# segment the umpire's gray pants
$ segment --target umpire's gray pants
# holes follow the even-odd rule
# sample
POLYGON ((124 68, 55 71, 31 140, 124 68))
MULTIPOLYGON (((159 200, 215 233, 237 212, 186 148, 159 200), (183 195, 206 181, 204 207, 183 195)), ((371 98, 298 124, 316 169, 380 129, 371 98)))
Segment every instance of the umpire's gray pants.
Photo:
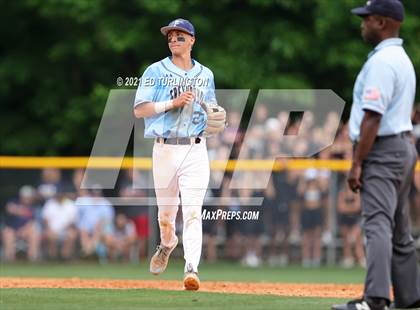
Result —
POLYGON ((364 297, 380 297, 390 300, 390 288, 391 282, 394 290, 395 304, 398 308, 408 306, 420 299, 420 280, 418 268, 416 251, 409 227, 409 217, 408 197, 417 157, 415 148, 409 137, 403 134, 391 137, 383 137, 376 140, 372 149, 363 164, 361 198, 363 220, 363 227, 366 237, 367 277, 366 275, 364 297))

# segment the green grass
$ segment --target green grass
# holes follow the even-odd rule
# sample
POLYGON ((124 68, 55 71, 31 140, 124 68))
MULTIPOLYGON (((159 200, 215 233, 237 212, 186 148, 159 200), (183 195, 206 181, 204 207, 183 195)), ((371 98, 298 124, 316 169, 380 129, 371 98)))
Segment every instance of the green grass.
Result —
POLYGON ((291 309, 298 310, 302 309, 321 310, 329 309, 332 304, 344 301, 339 299, 301 298, 296 298, 269 296, 226 294, 195 292, 182 292, 151 290, 115 290, 93 289, 1 289, 0 294, 0 308, 5 309, 11 309, 64 310, 69 309, 73 310, 82 309, 96 310, 163 309, 242 309, 291 309))
MULTIPOLYGON (((238 281, 261 282, 282 282, 305 283, 363 283, 364 275, 364 270, 360 268, 346 270, 335 267, 325 267, 314 269, 304 269, 299 266, 292 266, 284 268, 266 266, 258 268, 246 268, 233 263, 222 263, 210 264, 203 262, 200 267, 200 278, 205 281, 238 281)), ((182 279, 183 273, 183 263, 180 261, 172 260, 164 274, 157 277, 150 274, 148 270, 148 263, 142 263, 137 265, 125 264, 114 264, 100 265, 92 263, 49 264, 45 263, 36 265, 32 264, 0 264, 0 276, 39 277, 69 277, 92 278, 131 279, 165 279, 178 280, 182 279)))
MULTIPOLYGON (((100 310, 107 309, 111 310, 128 309, 221 309, 303 309, 329 309, 332 304, 346 301, 338 299, 289 297, 229 294, 197 292, 150 290, 63 289, 0 289, 0 309, 45 309, 52 310, 79 309, 100 310)), ((215 264, 203 263, 200 267, 200 278, 204 281, 224 281, 315 283, 363 283, 364 270, 359 268, 347 270, 334 267, 324 267, 316 269, 304 269, 299 266, 293 266, 282 268, 265 266, 258 268, 246 268, 233 263, 219 262, 215 264)), ((157 278, 148 272, 148 262, 136 265, 128 264, 114 264, 100 265, 93 263, 81 263, 55 264, 48 263, 36 264, 17 263, 13 264, 0 264, 0 277, 12 276, 25 277, 76 277, 92 279, 96 278, 125 279, 162 279, 181 280, 183 275, 183 262, 179 260, 171 260, 166 272, 157 278)))

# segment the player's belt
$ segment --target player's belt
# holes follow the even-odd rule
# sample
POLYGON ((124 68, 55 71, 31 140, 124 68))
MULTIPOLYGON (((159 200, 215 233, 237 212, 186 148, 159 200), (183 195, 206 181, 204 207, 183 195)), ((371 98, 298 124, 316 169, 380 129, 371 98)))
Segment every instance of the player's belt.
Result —
POLYGON ((199 137, 193 137, 173 138, 165 138, 159 137, 155 139, 156 143, 164 144, 177 145, 185 145, 198 144, 201 142, 201 138, 199 137))

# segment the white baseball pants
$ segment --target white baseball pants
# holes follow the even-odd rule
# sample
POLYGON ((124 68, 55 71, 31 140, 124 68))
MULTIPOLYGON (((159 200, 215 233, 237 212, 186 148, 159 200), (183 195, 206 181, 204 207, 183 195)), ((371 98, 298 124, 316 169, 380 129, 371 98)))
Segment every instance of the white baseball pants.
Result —
POLYGON ((202 250, 202 226, 201 211, 204 198, 208 186, 210 171, 206 143, 205 139, 201 139, 200 144, 184 145, 172 145, 155 142, 153 149, 153 176, 158 208, 158 218, 160 230, 161 244, 168 247, 173 246, 176 241, 175 226, 175 222, 179 204, 179 194, 181 194, 183 221, 183 241, 185 265, 185 271, 187 271, 187 266, 191 264, 195 272, 197 272, 202 250))

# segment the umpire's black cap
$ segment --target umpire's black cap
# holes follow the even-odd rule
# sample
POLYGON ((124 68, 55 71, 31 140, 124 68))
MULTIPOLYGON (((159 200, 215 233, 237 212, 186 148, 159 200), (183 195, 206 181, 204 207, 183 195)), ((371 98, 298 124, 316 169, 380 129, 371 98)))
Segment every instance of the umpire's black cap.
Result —
POLYGON ((392 18, 398 21, 402 22, 404 19, 404 7, 402 3, 398 0, 371 0, 366 2, 366 6, 356 8, 351 10, 352 13, 359 16, 378 15, 392 18))

